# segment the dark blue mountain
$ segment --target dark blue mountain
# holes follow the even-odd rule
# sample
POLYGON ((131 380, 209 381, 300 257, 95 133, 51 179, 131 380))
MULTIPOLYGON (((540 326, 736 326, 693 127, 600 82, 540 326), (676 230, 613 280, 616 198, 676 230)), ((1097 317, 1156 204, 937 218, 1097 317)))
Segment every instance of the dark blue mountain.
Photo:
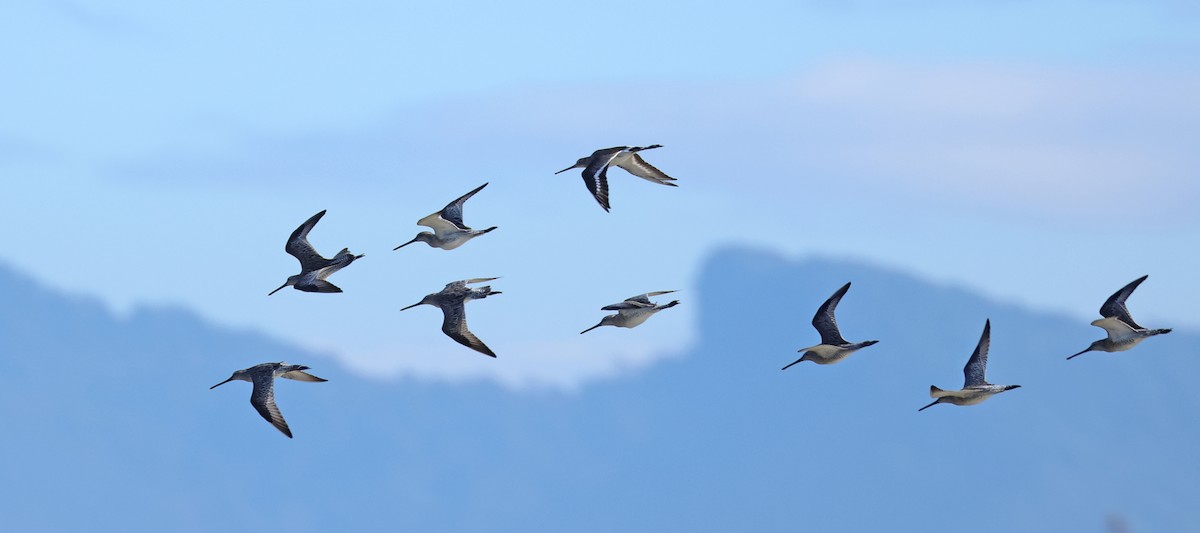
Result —
POLYGON ((1197 495, 1200 394, 1192 386, 1199 335, 1182 331, 1149 340, 1131 352, 1064 359, 1104 333, 1083 320, 1032 311, 861 263, 815 259, 795 262, 756 250, 729 249, 712 254, 697 283, 698 335, 694 346, 635 373, 587 386, 577 393, 511 391, 490 385, 371 380, 341 371, 332 359, 247 331, 228 331, 183 310, 143 309, 118 317, 93 300, 56 294, 11 271, 0 269, 0 421, 0 511, 7 531, 251 531, 531 531, 922 531, 972 526, 974 531, 1102 531, 1107 516, 1120 515, 1137 531, 1200 531, 1197 495), (252 411, 246 382, 207 390, 236 369, 272 359, 308 364, 329 383, 282 382, 276 394, 297 438, 286 440, 252 411), (808 322, 817 306, 846 280, 855 283, 837 311, 846 338, 881 342, 832 367, 801 363, 782 373, 799 348, 819 342, 808 322), (917 414, 931 384, 955 389, 987 317, 993 326, 989 381, 1024 386, 973 407, 937 406, 917 414))

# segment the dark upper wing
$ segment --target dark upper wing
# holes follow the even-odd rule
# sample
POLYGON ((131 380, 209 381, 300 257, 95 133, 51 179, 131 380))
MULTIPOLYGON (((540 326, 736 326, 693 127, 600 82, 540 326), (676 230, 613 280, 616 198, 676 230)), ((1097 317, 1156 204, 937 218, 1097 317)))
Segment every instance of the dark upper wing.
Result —
POLYGON ((964 368, 964 375, 965 377, 964 388, 987 384, 985 375, 990 344, 990 319, 985 322, 985 327, 979 342, 973 354, 964 368))
POLYGON ((308 233, 324 215, 327 211, 323 210, 302 223, 290 236, 285 246, 285 251, 300 260, 302 271, 310 271, 322 268, 330 261, 320 255, 307 240, 308 233))
POLYGON ((441 306, 444 316, 442 331, 448 336, 461 344, 491 357, 496 357, 495 353, 473 334, 469 331, 465 315, 465 302, 461 299, 454 302, 447 303, 441 306))
POLYGON ((1145 329, 1133 320, 1126 306, 1126 300, 1141 283, 1149 277, 1145 275, 1128 284, 1108 298, 1100 309, 1100 313, 1103 317, 1108 318, 1113 317, 1117 318, 1134 329, 1145 329))
POLYGON ((656 291, 638 295, 627 298, 623 302, 606 306, 601 308, 603 310, 625 310, 650 307, 656 305, 649 299, 651 297, 677 292, 676 290, 669 290, 667 291, 656 291))
POLYGON ((847 283, 836 291, 829 299, 825 301, 817 311, 813 318, 812 323, 821 336, 822 344, 831 345, 838 345, 847 344, 847 341, 841 336, 836 322, 835 311, 837 306, 850 287, 852 283, 847 283))
POLYGON ((297 283, 294 287, 298 290, 306 292, 327 293, 340 293, 344 291, 330 282, 323 279, 314 279, 310 281, 297 283))
POLYGON ((251 399, 251 403, 261 416, 291 439, 293 435, 275 403, 273 395, 273 388, 274 378, 268 373, 258 373, 253 376, 253 389, 251 399))
POLYGON ((601 310, 617 311, 622 310, 629 310, 649 307, 653 307, 653 304, 634 301, 630 300, 627 300, 620 303, 608 305, 601 308, 601 310))
POLYGON ((471 229, 463 223, 463 206, 465 202, 482 189, 489 184, 486 183, 465 194, 449 204, 441 211, 441 218, 455 225, 460 229, 465 230, 471 229))
POLYGON ((599 150, 594 153, 588 165, 581 173, 586 186, 598 202, 606 211, 610 211, 609 196, 609 189, 606 175, 608 167, 614 157, 626 147, 615 147, 610 149, 599 150))
POLYGON ((838 329, 838 319, 834 315, 842 298, 846 296, 846 291, 850 291, 850 283, 846 283, 817 309, 816 315, 812 316, 812 327, 817 328, 817 333, 821 335, 821 344, 834 346, 845 345, 846 340, 841 338, 841 333, 838 329))

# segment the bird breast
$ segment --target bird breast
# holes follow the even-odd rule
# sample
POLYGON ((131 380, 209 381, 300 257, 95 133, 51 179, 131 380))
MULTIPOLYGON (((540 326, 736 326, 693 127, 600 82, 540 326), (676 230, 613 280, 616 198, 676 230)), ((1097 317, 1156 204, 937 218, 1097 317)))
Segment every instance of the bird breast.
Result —
POLYGON ((652 308, 640 308, 631 310, 623 310, 618 313, 619 327, 633 328, 645 322, 656 310, 652 308))

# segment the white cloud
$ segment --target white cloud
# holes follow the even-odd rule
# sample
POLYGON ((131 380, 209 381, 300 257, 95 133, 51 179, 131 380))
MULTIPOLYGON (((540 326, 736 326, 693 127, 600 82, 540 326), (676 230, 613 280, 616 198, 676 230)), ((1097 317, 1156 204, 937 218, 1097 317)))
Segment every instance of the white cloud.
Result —
POLYGON ((536 341, 519 342, 508 346, 502 355, 494 360, 454 345, 451 340, 417 349, 410 344, 402 348, 409 355, 399 354, 397 347, 385 347, 371 353, 340 354, 339 358, 348 368, 362 375, 375 379, 391 380, 409 378, 454 383, 489 381, 508 388, 525 390, 550 389, 571 393, 588 383, 620 376, 636 371, 662 359, 678 356, 687 351, 687 346, 667 347, 627 338, 619 344, 610 341, 591 344, 578 342, 536 341))

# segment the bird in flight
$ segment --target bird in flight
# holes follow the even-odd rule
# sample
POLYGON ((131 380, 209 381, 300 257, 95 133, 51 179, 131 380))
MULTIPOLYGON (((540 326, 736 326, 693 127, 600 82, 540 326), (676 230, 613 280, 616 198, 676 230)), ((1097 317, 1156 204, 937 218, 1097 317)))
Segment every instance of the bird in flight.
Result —
POLYGON ((477 278, 452 282, 447 284, 441 291, 427 295, 418 303, 402 308, 401 311, 422 305, 430 305, 438 307, 442 310, 444 317, 442 328, 443 333, 461 344, 486 355, 496 358, 496 354, 471 332, 468 328, 465 312, 465 303, 471 300, 482 299, 502 292, 491 290, 490 285, 478 288, 471 288, 467 285, 498 279, 493 278, 477 278))
POLYGON ((1068 360, 1087 352, 1094 351, 1114 352, 1129 350, 1142 341, 1150 337, 1162 334, 1170 333, 1173 329, 1146 329, 1135 322, 1126 306, 1126 300, 1141 283, 1149 277, 1145 275, 1126 285, 1107 299, 1100 309, 1100 313, 1103 318, 1092 321, 1091 325, 1104 329, 1108 335, 1105 339, 1095 341, 1086 349, 1068 357, 1068 360))
POLYGON ((301 224, 291 235, 285 245, 285 252, 297 258, 301 266, 301 274, 289 276, 285 284, 267 294, 272 295, 285 287, 292 286, 299 291, 326 293, 341 293, 342 289, 325 280, 327 277, 364 256, 351 254, 345 247, 331 259, 326 259, 317 252, 307 239, 308 234, 320 219, 325 215, 326 211, 322 210, 301 224))
POLYGON ((986 371, 990 341, 990 320, 988 320, 975 350, 964 368, 965 381, 962 390, 943 390, 935 386, 930 386, 930 395, 935 401, 919 409, 918 412, 940 403, 947 403, 961 406, 978 404, 999 393, 1021 387, 1018 385, 993 385, 986 381, 986 371))
POLYGON ((677 292, 671 289, 670 291, 657 291, 639 295, 628 298, 622 302, 605 306, 601 310, 617 311, 617 313, 603 317, 599 324, 580 332, 582 334, 602 326, 612 326, 628 328, 633 328, 643 323, 651 316, 659 311, 673 307, 679 304, 678 299, 664 305, 658 305, 650 301, 650 297, 677 292))
POLYGON ((582 176, 587 188, 605 211, 610 210, 607 170, 612 166, 617 166, 636 176, 661 185, 676 186, 675 179, 645 161, 637 152, 662 147, 656 144, 645 147, 631 147, 621 146, 597 150, 590 156, 581 158, 573 165, 556 173, 561 173, 576 168, 583 168, 582 176))
POLYGON ((418 220, 417 224, 431 228, 435 232, 420 232, 412 240, 394 248, 396 250, 415 242, 426 242, 429 246, 448 250, 454 249, 476 237, 487 233, 498 228, 493 226, 483 230, 474 230, 463 223, 463 207, 465 202, 489 184, 485 183, 448 204, 441 210, 418 220))
POLYGON ((857 343, 851 343, 842 338, 836 321, 835 312, 837 306, 852 284, 848 282, 838 290, 820 306, 813 318, 812 323, 821 336, 821 343, 815 346, 797 350, 804 353, 799 359, 781 369, 785 370, 791 366, 806 360, 823 365, 832 364, 842 360, 857 350, 876 344, 878 340, 870 340, 857 343))
POLYGON ((294 436, 276 404, 273 393, 275 378, 280 377, 299 381, 312 382, 323 382, 328 381, 304 372, 310 367, 299 365, 291 365, 283 362, 277 363, 264 363, 234 372, 230 378, 211 387, 210 390, 231 381, 238 380, 247 381, 252 383, 251 403, 263 418, 269 422, 290 439, 294 436))

